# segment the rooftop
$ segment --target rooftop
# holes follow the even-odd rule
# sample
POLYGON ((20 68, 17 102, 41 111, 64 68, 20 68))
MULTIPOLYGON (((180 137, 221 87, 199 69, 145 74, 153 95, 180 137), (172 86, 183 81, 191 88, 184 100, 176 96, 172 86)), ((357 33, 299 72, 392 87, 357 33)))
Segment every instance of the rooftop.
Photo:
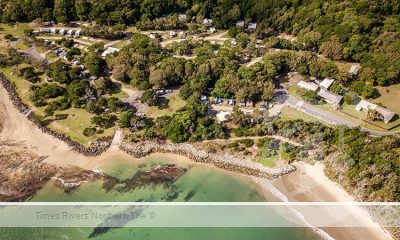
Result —
POLYGON ((320 83, 319 82, 319 86, 320 86, 326 89, 330 89, 329 88, 333 83, 335 80, 336 79, 326 78, 320 83))
POLYGON ((322 89, 318 92, 318 96, 322 97, 323 98, 327 101, 333 103, 338 104, 342 101, 343 97, 343 96, 340 95, 329 91, 324 89, 322 89))
POLYGON ((318 85, 313 82, 307 82, 302 80, 298 82, 297 85, 302 88, 313 91, 316 91, 318 89, 318 85))
POLYGON ((118 52, 121 50, 119 48, 109 47, 100 55, 103 57, 104 57, 111 53, 118 52))

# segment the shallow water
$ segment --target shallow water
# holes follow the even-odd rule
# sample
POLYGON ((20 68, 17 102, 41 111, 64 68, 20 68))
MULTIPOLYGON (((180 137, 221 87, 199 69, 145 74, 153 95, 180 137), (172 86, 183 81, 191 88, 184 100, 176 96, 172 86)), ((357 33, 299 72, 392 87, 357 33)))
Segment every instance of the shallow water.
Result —
MULTIPOLYGON (((200 164, 194 164, 184 161, 179 161, 167 157, 163 158, 153 156, 141 161, 111 161, 102 164, 97 168, 108 174, 121 180, 128 179, 138 171, 163 163, 174 163, 189 169, 186 173, 168 186, 151 186, 138 188, 125 192, 120 192, 113 189, 108 192, 102 188, 102 181, 83 184, 71 193, 66 193, 51 181, 28 201, 41 202, 66 202, 127 202, 142 201, 146 202, 167 201, 182 202, 186 201, 193 202, 255 202, 268 201, 255 183, 245 177, 200 164)), ((307 228, 291 228, 122 228, 110 229, 104 233, 97 235, 93 239, 123 239, 127 238, 144 239, 312 239, 316 237, 307 228)), ((86 239, 94 232, 93 228, 9 228, 0 230, 0 235, 6 239, 86 239)))

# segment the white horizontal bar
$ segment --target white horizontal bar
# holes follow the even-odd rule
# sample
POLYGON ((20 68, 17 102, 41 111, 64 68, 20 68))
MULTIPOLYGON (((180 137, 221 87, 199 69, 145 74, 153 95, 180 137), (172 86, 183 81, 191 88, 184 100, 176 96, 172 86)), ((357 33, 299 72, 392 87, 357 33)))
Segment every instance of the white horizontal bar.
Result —
POLYGON ((84 206, 103 206, 107 205, 114 206, 197 206, 261 206, 265 205, 266 206, 348 206, 399 206, 400 202, 0 202, 0 206, 57 206, 55 205, 64 206, 71 206, 75 205, 84 206))

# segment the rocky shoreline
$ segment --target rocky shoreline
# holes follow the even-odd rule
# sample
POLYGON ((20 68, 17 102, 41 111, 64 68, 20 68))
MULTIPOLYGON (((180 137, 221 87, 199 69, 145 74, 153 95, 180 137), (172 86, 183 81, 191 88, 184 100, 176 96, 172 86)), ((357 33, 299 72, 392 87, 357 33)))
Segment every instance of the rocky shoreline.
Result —
POLYGON ((66 143, 72 150, 82 154, 86 156, 98 156, 107 150, 111 145, 112 138, 105 138, 99 139, 94 142, 88 147, 86 147, 79 143, 73 140, 68 136, 64 134, 57 132, 45 126, 38 124, 36 120, 37 116, 29 107, 29 106, 22 102, 22 100, 19 96, 13 83, 2 73, 0 73, 0 84, 4 87, 8 94, 9 98, 14 106, 18 111, 26 116, 28 120, 35 124, 43 133, 50 135, 66 143))
MULTIPOLYGON (((233 156, 215 154, 200 150, 191 145, 186 143, 176 144, 159 141, 150 142, 146 141, 134 145, 124 142, 118 147, 123 151, 137 158, 143 157, 155 152, 168 153, 172 153, 185 156, 196 162, 211 164, 219 168, 229 171, 237 172, 247 175, 266 178, 273 178, 288 174, 296 170, 295 166, 290 164, 274 168, 268 168, 252 161, 237 158, 233 156)), ((36 121, 37 115, 31 110, 29 106, 25 104, 19 96, 13 83, 2 73, 0 73, 0 82, 7 92, 10 100, 16 109, 27 117, 27 119, 37 126, 42 132, 52 136, 64 142, 74 151, 87 156, 98 156, 110 148, 112 140, 111 138, 98 139, 87 148, 64 134, 60 133, 40 124, 36 121)))
POLYGON ((253 162, 249 160, 241 159, 227 155, 223 156, 197 149, 192 145, 185 143, 176 144, 164 142, 151 142, 149 141, 132 144, 123 141, 120 146, 120 149, 130 155, 136 158, 141 158, 153 153, 171 153, 185 156, 196 162, 211 164, 219 168, 226 170, 240 173, 251 176, 266 178, 275 178, 292 172, 296 170, 295 166, 290 164, 274 168, 268 168, 258 163, 253 162))

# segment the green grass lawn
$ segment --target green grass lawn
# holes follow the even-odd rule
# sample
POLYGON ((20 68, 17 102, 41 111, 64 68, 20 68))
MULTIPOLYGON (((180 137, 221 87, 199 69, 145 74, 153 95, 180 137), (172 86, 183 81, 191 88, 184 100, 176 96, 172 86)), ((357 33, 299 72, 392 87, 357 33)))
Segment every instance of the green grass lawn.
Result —
POLYGON ((24 41, 19 41, 18 43, 17 41, 16 47, 17 49, 22 50, 28 50, 30 49, 30 45, 29 47, 24 41))
POLYGON ((121 99, 127 98, 129 97, 128 93, 124 92, 126 91, 121 90, 120 92, 111 94, 110 97, 115 97, 121 99))
POLYGON ((146 115, 150 117, 155 118, 166 115, 171 115, 177 111, 179 109, 185 106, 186 104, 186 102, 177 95, 172 95, 174 96, 169 96, 166 98, 170 101, 169 102, 168 108, 164 109, 159 109, 158 107, 154 106, 150 107, 146 115))
POLYGON ((271 167, 271 168, 276 166, 280 159, 280 153, 278 152, 276 152, 276 154, 269 157, 261 156, 259 156, 252 161, 254 161, 259 163, 267 167, 271 167))
POLYGON ((9 46, 9 42, 6 41, 2 36, 1 34, 0 37, 0 53, 2 54, 6 54, 7 52, 7 50, 9 46))
POLYGON ((18 38, 22 38, 24 35, 24 30, 30 29, 29 25, 26 23, 18 23, 14 25, 0 24, 0 29, 4 30, 1 32, 5 35, 7 34, 11 34, 15 37, 18 38))
MULTIPOLYGON (((301 119, 305 121, 311 122, 315 122, 320 121, 318 119, 313 117, 298 110, 290 107, 288 106, 286 106, 281 109, 281 113, 279 116, 284 120, 292 120, 301 119)), ((326 122, 321 122, 324 123, 326 122)))
POLYGON ((54 130, 65 134, 69 136, 74 140, 86 146, 89 146, 91 142, 95 141, 97 138, 105 136, 112 136, 113 132, 114 132, 114 128, 106 129, 103 134, 97 134, 93 136, 87 137, 83 135, 83 130, 86 128, 91 126, 91 118, 95 115, 87 113, 84 109, 71 108, 63 111, 58 111, 54 114, 69 114, 68 118, 64 120, 58 120, 51 123, 49 127, 54 130))
MULTIPOLYGON (((8 67, 6 68, 1 68, 1 70, 5 75, 11 82, 15 83, 18 95, 19 95, 24 103, 30 105, 28 106, 33 107, 33 105, 29 98, 29 88, 33 84, 17 76, 14 72, 14 68, 12 67, 8 67)), ((27 66, 26 64, 22 64, 18 66, 16 67, 19 68, 27 66)))
MULTIPOLYGON (((388 128, 394 127, 400 124, 400 119, 387 123, 385 123, 381 121, 375 121, 371 124, 362 120, 366 120, 366 112, 364 111, 359 112, 355 110, 356 105, 350 105, 346 103, 343 103, 340 110, 335 110, 327 103, 324 104, 314 105, 315 106, 340 117, 354 123, 366 128, 373 130, 380 131, 387 131, 384 129, 390 129, 388 128), (349 116, 348 114, 352 115, 353 116, 349 116), (373 125, 378 125, 376 126, 373 125)), ((398 128, 394 129, 389 130, 391 131, 395 131, 400 129, 398 128)))
POLYGON ((117 43, 117 44, 111 46, 113 47, 122 49, 120 48, 122 48, 128 44, 129 44, 129 40, 126 40, 122 41, 117 43))
POLYGON ((372 102, 376 103, 380 103, 392 111, 397 112, 395 113, 400 114, 400 103, 399 105, 400 99, 400 84, 396 84, 388 87, 377 87, 381 95, 379 98, 372 100, 372 102), (389 91, 388 93, 383 92, 385 89, 389 91))

